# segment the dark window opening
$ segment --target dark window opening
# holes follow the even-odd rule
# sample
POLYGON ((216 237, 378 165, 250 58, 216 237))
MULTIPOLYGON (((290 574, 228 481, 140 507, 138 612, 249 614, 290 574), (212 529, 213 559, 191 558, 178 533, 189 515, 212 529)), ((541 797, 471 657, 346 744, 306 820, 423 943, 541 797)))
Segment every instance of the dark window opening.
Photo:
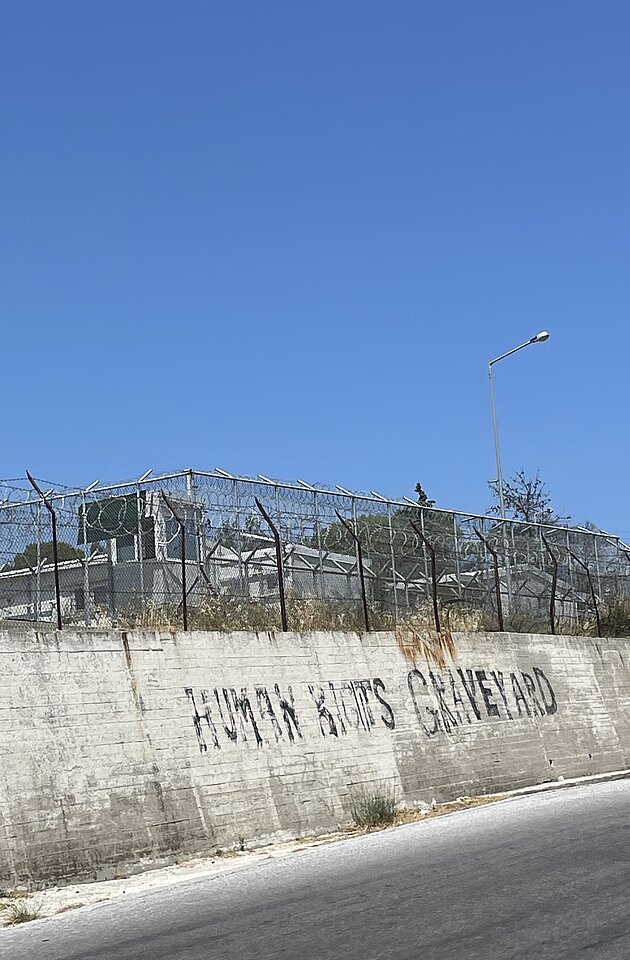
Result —
POLYGON ((144 517, 141 521, 142 558, 146 560, 156 558, 155 529, 154 517, 144 517))
POLYGON ((96 605, 101 607, 105 607, 109 606, 109 592, 107 587, 97 587, 94 591, 94 601, 96 605))

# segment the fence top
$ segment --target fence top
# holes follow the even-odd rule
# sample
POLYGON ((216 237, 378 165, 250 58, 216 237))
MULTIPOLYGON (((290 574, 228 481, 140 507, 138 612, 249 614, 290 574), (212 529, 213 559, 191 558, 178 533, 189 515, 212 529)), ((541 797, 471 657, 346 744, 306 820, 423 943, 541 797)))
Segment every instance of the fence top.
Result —
MULTIPOLYGON (((462 522, 491 520, 495 523, 557 531, 578 532, 583 535, 606 539, 630 551, 630 546, 613 533, 601 529, 591 530, 581 525, 549 524, 512 518, 503 519, 492 514, 478 514, 473 512, 434 506, 426 507, 409 497, 392 498, 375 491, 353 491, 339 485, 329 486, 308 483, 304 480, 284 481, 273 479, 260 474, 256 477, 232 474, 218 467, 213 470, 196 470, 191 468, 154 475, 148 470, 140 478, 102 485, 97 480, 85 487, 71 486, 39 480, 46 498, 51 503, 84 497, 93 492, 113 495, 122 490, 141 489, 160 485, 169 480, 200 477, 232 482, 236 484, 265 485, 275 489, 308 492, 350 500, 404 508, 412 507, 449 516, 458 516, 462 522)), ((9 490, 9 495, 0 500, 0 512, 35 504, 42 501, 35 491, 16 485, 22 478, 0 481, 0 496, 9 490)))

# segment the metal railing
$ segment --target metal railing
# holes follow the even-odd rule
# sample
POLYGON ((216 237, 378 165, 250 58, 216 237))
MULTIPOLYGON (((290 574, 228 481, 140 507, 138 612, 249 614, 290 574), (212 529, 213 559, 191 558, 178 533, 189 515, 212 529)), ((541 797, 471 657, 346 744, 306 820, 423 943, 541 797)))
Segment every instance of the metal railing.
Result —
POLYGON ((30 478, 31 488, 12 481, 0 493, 0 619, 51 621, 60 628, 65 624, 175 627, 213 629, 385 629, 397 624, 426 625, 440 631, 474 620, 481 628, 562 630, 579 627, 602 634, 601 613, 612 601, 630 594, 630 548, 613 534, 583 528, 543 525, 438 509, 405 497, 396 501, 375 492, 367 494, 297 482, 284 484, 265 477, 239 477, 220 471, 181 471, 103 487, 93 484, 84 489, 60 488, 30 478))

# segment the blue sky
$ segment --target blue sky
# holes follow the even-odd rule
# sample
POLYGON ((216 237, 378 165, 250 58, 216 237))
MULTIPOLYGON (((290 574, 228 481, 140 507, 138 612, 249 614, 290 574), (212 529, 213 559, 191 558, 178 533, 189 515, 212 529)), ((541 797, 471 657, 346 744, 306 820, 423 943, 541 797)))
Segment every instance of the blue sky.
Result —
POLYGON ((29 2, 4 6, 0 44, 2 147, 0 278, 3 416, 0 477, 34 474, 69 483, 112 480, 191 465, 404 494, 419 480, 441 506, 484 511, 491 501, 485 484, 495 473, 487 383, 487 361, 546 327, 553 337, 496 367, 496 386, 505 473, 541 470, 561 511, 630 535, 627 438, 630 264, 630 59, 630 5, 620 2, 373 2, 366 0, 204 2, 29 2))

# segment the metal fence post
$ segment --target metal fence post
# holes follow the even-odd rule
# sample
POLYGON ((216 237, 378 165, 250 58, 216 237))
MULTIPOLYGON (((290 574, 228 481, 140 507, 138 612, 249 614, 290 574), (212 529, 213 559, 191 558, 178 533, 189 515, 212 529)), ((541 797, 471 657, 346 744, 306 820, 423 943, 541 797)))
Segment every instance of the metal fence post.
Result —
POLYGON ((422 542, 428 550, 430 555, 432 586, 432 593, 434 617, 436 630, 439 634, 441 630, 438 599, 437 581, 436 560, 435 549, 414 521, 409 521, 412 527, 422 542))
POLYGON ((324 563, 324 555, 322 546, 321 525, 319 511, 319 504, 318 493, 314 490, 313 495, 314 518, 317 544, 319 571, 319 598, 324 600, 325 596, 324 563))
MULTIPOLYGON (((247 563, 244 564, 243 559, 244 542, 243 539, 241 513, 241 506, 238 487, 238 479, 232 480, 232 494, 235 514, 233 527, 234 531, 235 542, 233 546, 238 558, 238 564, 239 586, 241 596, 250 599, 250 590, 247 563)), ((218 576, 221 576, 220 571, 218 576)), ((228 526, 230 522, 228 519, 228 526)))
POLYGON ((598 589, 600 597, 602 594, 601 573, 599 559, 598 543, 598 539, 596 536, 594 539, 594 549, 596 568, 596 572, 598 584, 598 589))
POLYGON ((279 532, 265 508, 257 497, 254 497, 256 506, 271 530, 275 544, 280 606, 282 629, 283 632, 288 632, 288 622, 286 604, 285 586, 282 551, 282 545, 279 532))
POLYGON ((85 559, 83 562, 84 571, 83 569, 84 615, 85 626, 89 626, 91 622, 91 608, 90 593, 89 570, 89 554, 87 528, 87 503, 85 497, 85 491, 82 491, 81 498, 81 506, 80 513, 83 541, 85 548, 85 559))
POLYGON ((425 582, 427 586, 426 593, 429 598, 428 586, 429 574, 427 560, 427 552, 425 548, 426 547, 424 535, 425 526, 424 519, 424 510, 421 506, 418 511, 419 513, 420 524, 423 534, 422 538, 423 548, 423 555, 425 575, 425 582))
POLYGON ((144 510, 144 502, 142 496, 142 491, 140 483, 138 483, 136 494, 137 512, 137 558, 139 574, 140 595, 143 605, 146 601, 145 592, 144 563, 144 532, 143 528, 144 510))
POLYGON ((456 514, 453 514, 454 545, 455 549, 455 554, 456 576, 458 595, 461 600, 462 594, 461 570, 460 568, 460 551, 459 538, 456 514))
POLYGON ((596 618, 597 628, 597 636, 601 639, 601 623, 599 609, 592 579, 590 571, 586 563, 579 558, 573 551, 569 551, 570 556, 573 558, 586 573, 589 584, 590 590, 596 618))
POLYGON ((36 595, 35 620, 39 620, 41 607, 41 569, 42 565, 41 550, 41 501, 37 505, 37 558, 36 595))
POLYGON ((365 628, 366 632, 370 632, 370 625, 364 571, 362 545, 360 539, 351 525, 336 509, 335 512, 338 519, 350 534, 356 546, 358 562, 360 582, 365 628))
POLYGON ((501 597, 500 580, 498 562, 498 555, 496 550, 484 536, 480 532, 477 528, 473 526, 474 531, 480 541, 484 543, 488 551, 492 556, 493 560, 498 621, 500 631, 504 633, 504 624, 502 602, 501 597))
POLYGON ((51 515, 51 521, 53 548, 54 578, 55 584, 55 593, 57 617, 57 627, 60 631, 63 626, 62 619, 59 572, 57 529, 56 511, 42 490, 37 482, 27 470, 26 472, 27 478, 39 496, 51 515))
POLYGON ((555 608, 557 581, 558 569, 558 561, 550 546, 543 532, 542 535, 542 539, 545 547, 551 559, 553 567, 550 604, 550 620, 551 634, 555 635, 556 631, 555 626, 555 608))
POLYGON ((391 506, 389 503, 387 506, 388 528, 392 581, 394 608, 394 622, 398 624, 398 609, 397 580, 396 565, 394 543, 394 535, 391 512, 391 506))
POLYGON ((161 490, 162 498, 172 514, 180 529, 181 543, 181 564, 182 586, 182 605, 183 627, 184 632, 188 630, 187 588, 186 579, 186 533, 185 524, 169 497, 161 490))

